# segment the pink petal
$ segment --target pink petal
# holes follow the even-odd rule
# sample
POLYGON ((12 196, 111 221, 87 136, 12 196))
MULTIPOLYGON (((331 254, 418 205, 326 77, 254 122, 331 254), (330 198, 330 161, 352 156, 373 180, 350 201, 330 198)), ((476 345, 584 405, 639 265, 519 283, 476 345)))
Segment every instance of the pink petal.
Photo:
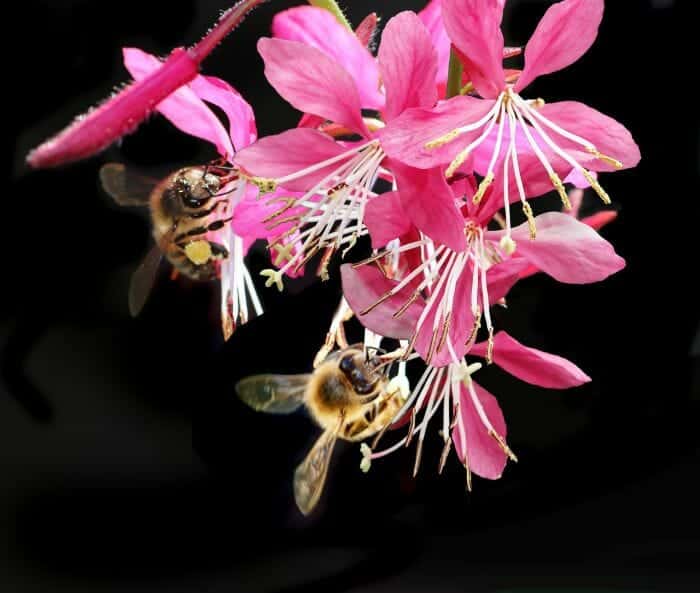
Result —
MULTIPOLYGON (((515 377, 534 385, 554 389, 564 389, 579 386, 591 380, 583 371, 574 364, 559 356, 525 346, 517 341, 505 332, 501 330, 494 337, 493 362, 515 377)), ((473 346, 470 353, 477 356, 486 356, 487 344, 483 342, 473 346)))
POLYGON ((611 245, 589 226, 565 214, 557 212, 547 212, 536 217, 537 237, 533 241, 529 236, 528 224, 524 223, 512 229, 512 235, 517 244, 517 252, 531 263, 560 282, 578 284, 597 282, 622 269, 625 265, 624 259, 617 255, 611 245))
MULTIPOLYGON (((236 205, 231 225, 237 235, 245 238, 262 239, 271 239, 280 235, 294 225, 292 221, 276 226, 273 221, 263 221, 269 216, 280 210, 283 204, 282 198, 297 198, 302 196, 301 192, 293 192, 283 188, 279 188, 273 193, 265 194, 261 196, 255 186, 249 185, 246 189, 245 197, 236 205)), ((306 209, 302 207, 295 207, 285 211, 284 218, 303 213, 306 209)))
POLYGON ((388 123, 378 134, 385 152, 391 157, 413 167, 430 168, 449 163, 459 151, 482 133, 481 129, 463 134, 455 140, 435 149, 426 149, 425 144, 461 126, 475 122, 485 116, 494 105, 493 101, 479 99, 467 96, 458 96, 439 104, 431 110, 416 108, 405 111, 397 118, 388 123))
POLYGON ((235 150, 239 150, 253 143, 257 137, 257 132, 253 110, 249 103, 231 86, 225 81, 216 77, 204 76, 198 76, 188 85, 198 97, 220 108, 227 116, 229 123, 229 134, 235 150))
MULTIPOLYGON (((468 466, 473 473, 483 478, 495 480, 501 477, 507 461, 507 457, 496 440, 491 436, 481 420, 467 387, 460 385, 460 404, 458 412, 464 429, 466 440, 466 450, 458 425, 453 429, 452 436, 459 459, 468 466)), ((495 397, 473 381, 473 386, 477 397, 489 421, 500 437, 505 438, 507 431, 503 414, 495 397)))
POLYGON ((502 63, 504 43, 500 26, 503 8, 502 4, 493 0, 442 0, 442 7, 444 23, 450 39, 466 59, 465 66, 475 87, 483 98, 495 98, 505 86, 505 76, 502 63))
POLYGON ((369 136, 361 114, 361 105, 358 90, 350 74, 334 60, 330 58, 320 50, 298 42, 278 39, 262 38, 258 42, 258 50, 265 63, 265 74, 269 82, 282 97, 298 110, 323 117, 346 126, 353 131, 365 137, 369 136))
POLYGON ((374 39, 378 32, 379 17, 375 11, 367 15, 357 26, 354 33, 357 38, 363 46, 363 47, 370 48, 374 42, 374 39))
MULTIPOLYGON (((624 168, 630 168, 636 166, 639 162, 641 157, 639 149, 629 131, 622 125, 615 120, 582 103, 571 101, 564 101, 544 105, 540 110, 541 114, 562 128, 594 144, 598 151, 621 162, 624 168)), ((561 147, 570 152, 577 152, 573 155, 583 166, 596 171, 615 171, 614 167, 585 152, 580 145, 572 142, 553 132, 549 135, 561 147)))
POLYGON ((434 240, 458 252, 464 251, 466 247, 464 231, 464 218, 455 204, 453 193, 439 168, 426 170, 413 168, 394 162, 392 168, 403 204, 403 209, 414 226, 434 240))
POLYGON ((381 109, 384 103, 384 98, 380 90, 378 69, 375 59, 354 33, 339 23, 337 19, 327 10, 311 6, 298 6, 276 14, 272 23, 273 37, 298 42, 318 49, 342 67, 352 77, 359 92, 361 107, 371 109, 381 109))
POLYGON ((529 84, 538 76, 558 71, 575 62, 589 49, 595 40, 603 14, 604 0, 564 0, 551 6, 546 12, 526 46, 525 53, 525 67, 513 90, 518 92, 529 84))
MULTIPOLYGON (((189 86, 182 86, 157 105, 156 109, 180 130, 191 135, 211 142, 222 156, 230 159, 234 152, 229 136, 223 125, 215 115, 189 86)), ((123 48, 123 55, 125 66, 136 81, 141 80, 161 67, 162 63, 159 59, 137 48, 123 48)))
POLYGON ((523 273, 529 265, 527 261, 523 258, 512 257, 490 267, 487 271, 487 283, 490 303, 492 306, 502 299, 506 297, 510 290, 522 276, 523 273))
POLYGON ((350 306, 363 326, 381 335, 398 339, 409 339, 412 335, 423 307, 418 301, 414 303, 398 318, 394 318, 393 314, 405 303, 412 294, 413 288, 409 286, 384 302, 366 314, 360 313, 378 301, 380 297, 393 288, 398 283, 385 277, 379 269, 371 265, 367 265, 355 268, 350 264, 343 264, 341 268, 341 276, 344 296, 350 306))
POLYGON ((387 192, 367 201, 363 221, 369 231, 373 248, 377 249, 383 247, 390 241, 406 233, 411 228, 411 223, 402 206, 400 194, 396 192, 387 192))
POLYGON ((447 80, 448 67, 451 43, 446 30, 442 19, 441 6, 440 0, 432 0, 417 14, 428 31, 433 46, 437 54, 437 75, 436 82, 439 84, 445 84, 447 80))
POLYGON ((382 34, 382 39, 378 54, 379 66, 386 93, 385 119, 388 121, 395 118, 408 108, 415 107, 431 108, 438 99, 435 83, 437 71, 437 58, 427 31, 415 13, 405 10, 389 20, 382 34))
MULTIPOLYGON (((234 162, 245 170, 250 175, 267 178, 277 178, 295 173, 343 153, 346 149, 325 134, 309 128, 299 128, 286 131, 280 134, 266 137, 237 153, 234 162)), ((338 167, 338 162, 322 168, 298 179, 285 183, 286 189, 302 191, 308 190, 338 167)))

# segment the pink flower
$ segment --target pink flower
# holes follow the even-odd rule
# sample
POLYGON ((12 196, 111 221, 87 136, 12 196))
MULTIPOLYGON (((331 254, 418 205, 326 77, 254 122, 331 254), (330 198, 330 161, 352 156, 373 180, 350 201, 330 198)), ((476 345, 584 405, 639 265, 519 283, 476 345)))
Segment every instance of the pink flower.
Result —
MULTIPOLYGON (((448 217, 436 209, 430 236, 423 228, 415 240, 395 246, 354 266, 342 266, 343 291, 346 299, 363 324, 381 335, 410 340, 411 345, 429 365, 437 367, 459 362, 469 351, 483 318, 492 344, 494 331, 489 309, 491 305, 500 301, 529 266, 534 266, 563 283, 587 283, 600 281, 624 267, 624 260, 617 255, 612 246, 587 225, 566 214, 552 212, 543 214, 511 229, 490 232, 487 227, 495 211, 492 203, 503 204, 503 197, 496 194, 497 184, 482 204, 475 206, 467 199, 458 210, 459 199, 454 195, 452 206, 459 220, 446 221, 448 217), (385 255, 401 256, 413 252, 413 265, 399 278, 390 278, 379 269, 368 264, 377 262, 385 255), (462 238, 454 245, 446 239, 454 230, 462 238), (536 240, 532 240, 532 227, 535 223, 540 226, 536 240)), ((404 199, 404 190, 379 196, 370 201, 365 218, 377 248, 409 232, 412 227, 405 203, 418 210, 419 202, 404 199)))
POLYGON ((77 118, 73 123, 29 153, 26 160, 30 166, 36 168, 53 167, 87 158, 103 150, 123 136, 133 131, 153 111, 154 107, 176 90, 197 77, 199 65, 221 41, 227 35, 240 24, 247 14, 265 0, 240 0, 236 5, 223 13, 215 25, 200 42, 188 49, 176 48, 164 62, 159 62, 158 67, 150 70, 148 75, 129 85, 96 108, 77 118))
POLYGON ((628 131, 619 123, 581 103, 567 101, 549 104, 523 99, 519 92, 538 76, 560 70, 577 60, 593 44, 603 12, 603 0, 565 0, 550 6, 525 48, 525 66, 515 85, 507 83, 502 61, 504 46, 501 30, 502 3, 492 0, 442 0, 443 20, 450 39, 460 53, 464 66, 481 98, 457 96, 430 109, 412 109, 404 112, 394 125, 380 132, 381 144, 388 155, 414 167, 427 168, 448 164, 445 176, 450 177, 466 163, 484 178, 472 199, 478 203, 496 178, 505 177, 505 189, 518 195, 526 216, 532 221, 532 213, 526 198, 530 197, 521 179, 522 158, 536 157, 540 182, 557 189, 566 206, 568 202, 562 179, 572 172, 582 176, 607 204, 610 199, 590 171, 606 171, 635 166, 640 158, 639 151, 628 131))
MULTIPOLYGON (((385 167, 385 154, 374 131, 385 124, 377 120, 364 120, 361 110, 370 95, 370 87, 360 81, 362 72, 356 63, 369 64, 364 58, 370 54, 357 42, 345 38, 345 46, 351 49, 340 53, 332 46, 321 49, 296 41, 262 38, 257 45, 265 64, 265 73, 272 86, 291 104, 302 112, 333 122, 343 133, 356 134, 362 140, 353 142, 339 142, 323 132, 308 128, 300 128, 262 139, 236 156, 235 160, 251 181, 269 189, 278 185, 305 192, 297 204, 307 208, 306 214, 299 216, 296 226, 301 230, 303 245, 298 257, 290 261, 277 272, 265 271, 271 280, 281 286, 281 276, 324 248, 327 258, 340 248, 349 249, 366 231, 362 222, 366 205, 376 195, 372 189, 379 175, 392 176, 385 167)), ((414 13, 404 12, 389 20, 385 28, 378 54, 378 69, 384 84, 384 116, 388 126, 401 113, 410 107, 431 107, 437 100, 435 85, 436 59, 427 31, 414 13)), ((297 9, 278 22, 277 28, 299 37, 304 25, 289 24, 301 9, 297 9)), ((335 25, 317 11, 301 11, 324 23, 332 30, 335 25)), ((324 46, 315 36, 312 43, 324 46)))
MULTIPOLYGON (((423 444, 430 421, 437 413, 441 419, 441 435, 445 444, 438 467, 441 472, 454 442, 457 455, 467 472, 467 486, 471 491, 471 473, 492 480, 500 478, 508 459, 518 461, 506 442, 506 423, 496 398, 473 380, 472 375, 482 367, 480 362, 468 364, 462 359, 442 368, 428 367, 392 422, 397 427, 407 415, 410 419, 407 435, 391 446, 380 451, 366 450, 367 462, 381 458, 416 441, 415 477, 420 465, 423 444)), ((494 336, 493 362, 512 375, 531 384, 552 389, 564 389, 578 386, 590 381, 589 377, 574 364, 561 357, 525 346, 503 331, 494 336)), ((488 359, 492 346, 488 343, 477 343, 469 354, 488 359)))

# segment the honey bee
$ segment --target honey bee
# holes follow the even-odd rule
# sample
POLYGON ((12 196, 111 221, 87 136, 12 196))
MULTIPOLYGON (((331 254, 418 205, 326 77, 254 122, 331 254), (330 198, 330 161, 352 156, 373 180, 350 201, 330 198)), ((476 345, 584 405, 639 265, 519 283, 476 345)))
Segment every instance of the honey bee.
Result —
POLYGON ((304 405, 323 432, 294 473, 293 486, 295 501, 301 512, 306 515, 312 511, 320 498, 326 478, 329 462, 337 439, 356 442, 377 434, 391 422, 405 401, 404 394, 398 389, 391 390, 385 362, 380 356, 368 356, 361 345, 353 345, 330 354, 312 373, 295 375, 266 374, 250 376, 237 383, 236 390, 241 400, 255 410, 275 414, 289 414, 304 405))
POLYGON ((129 292, 129 308, 132 316, 136 316, 142 309, 153 286, 158 268, 163 254, 179 273, 199 282, 217 278, 219 262, 229 256, 226 246, 213 240, 209 234, 221 230, 231 218, 226 218, 228 195, 220 190, 235 177, 235 172, 220 164, 186 167, 175 171, 159 182, 135 173, 118 163, 109 163, 102 167, 99 174, 103 189, 121 206, 145 206, 149 208, 155 244, 135 271, 131 280, 129 292))

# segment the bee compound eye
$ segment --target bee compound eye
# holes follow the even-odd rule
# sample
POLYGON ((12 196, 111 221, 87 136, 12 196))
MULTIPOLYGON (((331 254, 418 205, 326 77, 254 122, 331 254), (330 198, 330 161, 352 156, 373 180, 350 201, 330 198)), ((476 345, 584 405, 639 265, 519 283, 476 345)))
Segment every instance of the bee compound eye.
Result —
POLYGON ((339 367, 344 373, 349 373, 356 369, 353 358, 353 355, 347 355, 340 360, 339 367))

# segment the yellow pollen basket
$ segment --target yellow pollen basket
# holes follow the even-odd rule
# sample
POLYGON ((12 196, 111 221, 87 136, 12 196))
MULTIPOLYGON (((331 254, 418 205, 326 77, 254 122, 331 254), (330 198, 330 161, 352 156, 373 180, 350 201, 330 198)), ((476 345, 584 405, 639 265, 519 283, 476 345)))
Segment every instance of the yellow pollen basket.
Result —
POLYGON ((202 265, 208 262, 212 256, 211 246, 206 240, 197 240, 187 244, 184 249, 185 254, 192 263, 196 265, 202 265))

